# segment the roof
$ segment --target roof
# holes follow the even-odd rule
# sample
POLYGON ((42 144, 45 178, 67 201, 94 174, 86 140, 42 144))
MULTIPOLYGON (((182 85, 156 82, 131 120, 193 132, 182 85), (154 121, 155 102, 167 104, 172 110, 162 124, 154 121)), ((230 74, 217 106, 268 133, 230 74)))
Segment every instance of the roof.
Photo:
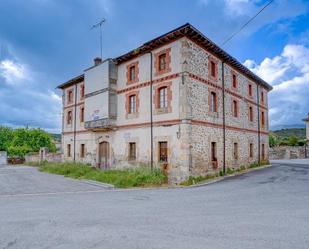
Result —
POLYGON ((62 89, 68 87, 77 83, 79 83, 83 81, 84 79, 84 74, 82 74, 80 75, 75 77, 66 82, 63 83, 56 87, 62 89))
MULTIPOLYGON (((215 55, 219 58, 224 62, 232 67, 242 73, 250 79, 266 88, 268 90, 272 90, 272 86, 256 75, 246 67, 222 49, 212 41, 190 24, 187 23, 171 31, 160 36, 145 43, 141 46, 133 50, 114 59, 117 64, 121 64, 138 56, 146 53, 152 51, 152 50, 182 37, 186 37, 190 39, 195 42, 208 51, 215 55)), ((68 87, 77 77, 61 85, 58 88, 68 87)))

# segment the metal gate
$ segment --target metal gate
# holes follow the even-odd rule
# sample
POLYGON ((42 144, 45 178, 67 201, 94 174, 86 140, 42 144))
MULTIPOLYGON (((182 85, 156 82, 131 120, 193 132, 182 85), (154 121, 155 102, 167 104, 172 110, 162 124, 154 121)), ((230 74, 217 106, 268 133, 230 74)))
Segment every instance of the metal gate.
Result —
POLYGON ((7 152, 5 151, 0 151, 0 165, 4 165, 7 164, 7 152))

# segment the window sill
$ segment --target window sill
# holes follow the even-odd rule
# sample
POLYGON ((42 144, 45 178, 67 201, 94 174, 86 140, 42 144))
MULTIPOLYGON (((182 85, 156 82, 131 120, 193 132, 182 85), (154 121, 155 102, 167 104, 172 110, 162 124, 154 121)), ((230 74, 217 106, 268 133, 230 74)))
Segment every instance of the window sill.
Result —
POLYGON ((164 108, 159 108, 155 109, 155 114, 159 115, 162 114, 170 113, 170 112, 168 108, 168 107, 164 108))
POLYGON ((211 112, 210 110, 209 115, 210 116, 215 118, 219 118, 219 113, 217 112, 211 112))

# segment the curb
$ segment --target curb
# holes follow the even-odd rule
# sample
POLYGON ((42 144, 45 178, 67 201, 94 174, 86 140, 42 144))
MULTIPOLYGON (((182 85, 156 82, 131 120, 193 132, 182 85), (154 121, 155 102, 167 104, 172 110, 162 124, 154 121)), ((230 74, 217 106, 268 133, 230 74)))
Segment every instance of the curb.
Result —
POLYGON ((105 188, 106 189, 115 189, 115 186, 111 184, 105 183, 100 182, 92 180, 78 180, 81 182, 91 185, 105 188))
POLYGON ((248 169, 244 171, 240 172, 237 172, 233 174, 220 177, 217 178, 213 180, 211 180, 204 182, 188 186, 185 187, 190 188, 192 188, 204 186, 215 183, 221 181, 225 180, 226 179, 234 177, 255 171, 271 167, 272 165, 270 164, 268 165, 266 165, 254 168, 248 169))

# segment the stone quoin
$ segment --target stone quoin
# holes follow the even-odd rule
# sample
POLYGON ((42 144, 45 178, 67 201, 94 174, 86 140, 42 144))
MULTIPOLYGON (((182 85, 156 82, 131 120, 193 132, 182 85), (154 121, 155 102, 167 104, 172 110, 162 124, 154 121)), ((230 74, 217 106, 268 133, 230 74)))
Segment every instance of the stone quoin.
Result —
POLYGON ((149 164, 151 160, 151 109, 152 107, 153 145, 153 161, 155 167, 164 167, 168 174, 170 182, 176 183, 186 180, 190 176, 201 176, 217 173, 229 167, 237 167, 268 160, 268 92, 273 88, 189 24, 186 24, 148 42, 136 49, 116 58, 97 61, 82 74, 62 84, 58 88, 63 89, 63 123, 62 127, 63 143, 63 160, 85 162, 101 168, 110 168, 133 167, 140 164, 149 164))

